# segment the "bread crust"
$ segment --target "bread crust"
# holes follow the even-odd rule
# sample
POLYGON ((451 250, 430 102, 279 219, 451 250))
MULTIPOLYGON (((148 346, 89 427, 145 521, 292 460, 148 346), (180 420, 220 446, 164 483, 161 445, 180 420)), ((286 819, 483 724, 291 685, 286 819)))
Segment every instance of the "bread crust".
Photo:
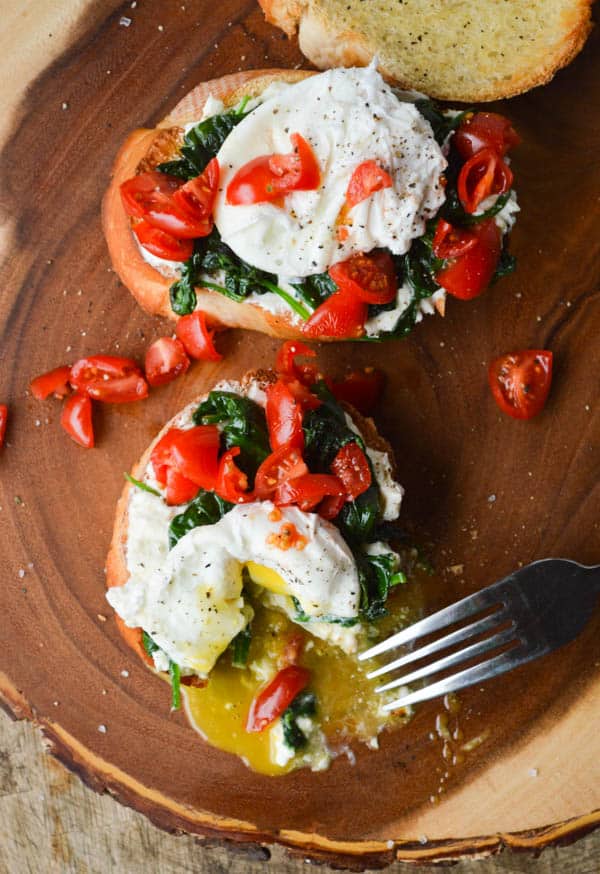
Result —
MULTIPOLYGON (((444 87, 434 87, 423 81, 400 77, 389 65, 381 64, 381 73, 405 88, 423 90, 430 96, 440 100, 469 102, 487 102, 513 96, 550 81, 557 71, 571 62, 582 48, 592 28, 591 15, 592 0, 573 0, 572 8, 562 41, 555 51, 547 54, 543 63, 533 68, 519 70, 510 78, 501 82, 486 82, 477 69, 469 70, 460 83, 451 83, 444 87)), ((319 6, 318 0, 258 0, 268 21, 282 29, 291 37, 298 31, 300 47, 304 55, 320 69, 368 64, 380 49, 379 45, 370 43, 364 34, 350 28, 341 28, 331 21, 319 6)))
MULTIPOLYGON (((129 578, 126 556, 129 516, 128 510, 131 490, 136 487, 128 481, 125 485, 117 504, 112 536, 106 563, 106 588, 124 585, 129 578)), ((393 474, 396 475, 396 465, 391 445, 378 433, 374 420, 361 414, 351 405, 343 403, 343 407, 349 414, 359 430, 367 447, 388 454, 391 464, 393 474)), ((145 663, 153 667, 153 663, 144 648, 142 640, 142 630, 138 628, 129 628, 115 612, 115 617, 119 631, 125 641, 142 659, 145 663)), ((134 466, 132 472, 134 478, 142 480, 154 446, 175 423, 181 412, 165 424, 134 466)), ((268 384, 276 380, 276 373, 271 370, 257 370, 247 372, 240 381, 242 385, 252 381, 257 381, 261 384, 268 384)), ((195 407, 206 397, 206 393, 192 401, 189 406, 195 407)))
MULTIPOLYGON (((122 206, 119 190, 121 183, 142 170, 146 170, 173 156, 181 141, 184 125, 198 118, 209 95, 222 100, 226 106, 235 105, 243 95, 256 96, 274 81, 296 82, 315 74, 305 70, 258 70, 234 74, 200 84, 185 96, 175 108, 153 129, 140 129, 132 132, 119 151, 113 167, 111 182, 104 196, 102 206, 102 224, 114 270, 145 311, 174 320, 178 318, 170 307, 169 290, 173 280, 164 276, 144 260, 131 231, 130 220, 122 206)), ((236 303, 218 292, 203 288, 197 288, 199 306, 214 326, 246 328, 280 338, 302 339, 304 335, 286 316, 273 314, 252 303, 236 303)))

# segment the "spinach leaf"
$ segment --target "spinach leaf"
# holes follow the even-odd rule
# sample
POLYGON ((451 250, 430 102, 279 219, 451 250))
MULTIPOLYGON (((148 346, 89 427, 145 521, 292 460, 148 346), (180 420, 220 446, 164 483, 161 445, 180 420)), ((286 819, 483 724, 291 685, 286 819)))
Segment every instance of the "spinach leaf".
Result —
POLYGON ((173 547, 185 534, 197 527, 214 524, 228 512, 232 509, 234 505, 225 501, 215 493, 210 491, 201 490, 188 506, 184 512, 174 517, 169 525, 169 549, 173 547))
POLYGON ((499 279, 511 273, 515 270, 517 261, 516 257, 507 250, 506 237, 502 248, 498 264, 497 264, 495 272, 492 278, 492 282, 495 282, 499 279))
POLYGON ((337 624, 343 627, 351 627, 359 622, 359 617, 341 617, 330 614, 326 614, 318 617, 312 616, 306 613, 303 609, 298 599, 292 596, 293 603, 296 610, 296 614, 294 620, 302 623, 319 622, 324 622, 332 624, 337 624))
POLYGON ((147 633, 148 632, 142 631, 142 642, 145 650, 148 655, 152 658, 153 653, 160 649, 160 648, 154 641, 147 633))
POLYGON ((197 298, 195 287, 199 282, 201 271, 201 263, 196 252, 182 265, 180 279, 172 284, 169 291, 171 308, 179 316, 190 314, 195 310, 197 303, 197 298))
POLYGON ((232 650, 231 662, 233 667, 240 668, 244 668, 247 666, 249 650, 252 635, 250 622, 244 629, 238 633, 230 645, 232 650))
POLYGON ((270 447, 265 414, 261 406, 248 398, 227 391, 212 391, 194 413, 193 420, 196 425, 217 423, 222 424, 221 441, 226 449, 236 446, 240 447, 241 452, 236 461, 240 468, 253 480, 257 469, 270 452, 270 447))
POLYGON ((213 116, 197 124, 185 134, 183 144, 180 149, 181 159, 162 163, 157 166, 156 170, 187 180, 194 178, 202 173, 209 161, 216 156, 226 138, 233 129, 248 113, 244 112, 245 101, 239 108, 222 114, 213 116))
POLYGON ((316 713, 317 705, 316 696, 311 692, 305 690, 299 693, 284 712, 281 717, 284 740, 287 746, 294 750, 300 749, 306 746, 308 739, 297 723, 298 716, 313 717, 316 713))
POLYGON ((171 682, 172 696, 172 701, 171 706, 172 710, 178 710, 181 706, 181 678, 179 665, 171 660, 169 662, 169 674, 171 682))
POLYGON ((357 563, 361 588, 361 598, 360 611, 362 616, 368 620, 374 620, 387 614, 386 603, 390 589, 395 586, 406 582, 406 577, 404 573, 398 570, 398 561, 396 555, 389 553, 374 555, 369 555, 361 551, 356 551, 355 556, 357 563))
POLYGON ((460 125, 466 114, 473 111, 469 109, 455 116, 445 115, 440 108, 438 104, 428 98, 416 100, 414 104, 421 114, 430 123, 435 138, 439 145, 443 145, 448 135, 456 130, 460 125))
POLYGON ((334 293, 338 290, 337 285, 327 272, 323 273, 315 274, 305 277, 300 283, 291 283, 298 293, 300 297, 311 309, 315 309, 334 293))
POLYGON ((341 511, 334 521, 345 540, 357 543, 373 541, 373 534, 381 511, 379 490, 372 470, 372 482, 368 489, 360 495, 353 501, 347 501, 343 506, 341 511))

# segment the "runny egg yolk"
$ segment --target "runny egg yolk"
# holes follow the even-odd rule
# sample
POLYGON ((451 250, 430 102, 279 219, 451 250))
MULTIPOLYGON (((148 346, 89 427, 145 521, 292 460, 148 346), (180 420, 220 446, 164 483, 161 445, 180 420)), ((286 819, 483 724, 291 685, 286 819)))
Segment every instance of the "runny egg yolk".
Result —
POLYGON ((252 561, 247 561, 245 566, 253 581, 264 588, 274 593, 283 595, 288 594, 288 587, 284 579, 276 571, 271 568, 257 564, 252 561))

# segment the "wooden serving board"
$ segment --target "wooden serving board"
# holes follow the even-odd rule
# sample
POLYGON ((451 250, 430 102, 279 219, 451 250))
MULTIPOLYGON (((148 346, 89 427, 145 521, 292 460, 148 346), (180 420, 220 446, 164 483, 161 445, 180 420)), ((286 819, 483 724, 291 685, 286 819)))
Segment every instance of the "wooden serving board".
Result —
MULTIPOLYGON (((62 435, 57 402, 36 403, 26 392, 31 376, 90 352, 115 352, 140 357, 149 340, 172 328, 141 313, 111 270, 100 228, 99 206, 116 150, 132 127, 155 124, 195 83, 243 68, 300 65, 298 49, 267 25, 252 2, 224 0, 217 9, 205 0, 178 5, 146 0, 138 6, 94 3, 94 17, 30 89, 0 162, 9 242, 0 285, 0 400, 10 403, 8 444, 0 455, 0 690, 9 709, 39 723, 58 757, 96 789, 110 791, 163 827, 246 842, 278 842, 309 856, 357 867, 384 864, 392 859, 439 860, 494 851, 502 843, 536 850, 550 842, 571 839, 600 823, 600 737, 595 724, 600 707, 600 612, 578 641, 538 663, 461 695, 460 740, 449 741, 451 759, 472 738, 486 738, 457 765, 445 758, 436 719, 444 709, 438 701, 421 706, 409 727, 383 737, 379 753, 357 748, 356 766, 341 758, 324 774, 301 772, 273 780, 254 774, 235 758, 204 745, 180 714, 170 717, 163 684, 139 664, 120 639, 104 598, 103 567, 122 478, 163 422, 217 379, 270 363, 277 343, 262 336, 232 332, 220 341, 226 357, 220 365, 197 365, 187 377, 153 393, 146 403, 96 411, 97 450, 83 451, 62 435)), ((471 304, 450 301, 446 319, 428 318, 407 340, 383 345, 336 345, 322 351, 321 361, 332 373, 373 362, 387 371, 389 384, 378 422, 394 446, 407 494, 403 519, 429 549, 440 576, 429 605, 431 611, 534 559, 556 554, 591 563, 600 561, 600 410, 598 403, 600 308, 600 126, 594 98, 600 87, 600 38, 595 33, 581 56, 551 84, 499 107, 513 118, 525 141, 513 158, 522 212, 512 243, 519 271, 471 304), (524 346, 552 348, 557 372, 547 411, 529 424, 503 418, 489 398, 485 366, 496 354, 524 346)))

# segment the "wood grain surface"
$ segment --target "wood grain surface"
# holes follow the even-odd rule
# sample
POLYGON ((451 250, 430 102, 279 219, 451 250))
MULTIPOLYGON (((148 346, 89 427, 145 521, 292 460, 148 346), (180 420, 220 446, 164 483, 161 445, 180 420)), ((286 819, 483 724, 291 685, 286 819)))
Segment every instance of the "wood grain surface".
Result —
MULTIPOLYGON (((269 362, 276 344, 265 337, 232 332, 222 341, 227 357, 221 366, 200 366, 138 407, 103 409, 98 416, 98 450, 84 453, 60 434, 56 405, 35 403, 25 392, 31 375, 94 350, 136 355, 166 326, 142 314, 111 272, 99 225, 99 204, 118 145, 133 126, 156 123, 196 82, 241 68, 301 64, 297 48, 267 26, 252 3, 224 0, 216 18, 209 3, 168 4, 146 0, 137 6, 95 3, 95 19, 73 26, 74 42, 42 73, 27 93, 1 160, 6 249, 0 294, 0 397, 11 405, 8 445, 0 458, 1 686, 15 713, 36 717, 61 757, 99 789, 107 788, 163 825, 210 835, 227 826, 232 836, 302 846, 313 855, 382 863, 394 857, 430 859, 496 849, 504 843, 535 849, 548 841, 571 838, 597 824, 600 805, 600 739, 593 723, 600 707, 600 617, 566 650, 462 697, 460 727, 466 741, 485 732, 486 740, 458 766, 447 765, 435 727, 440 704, 423 705, 408 730, 385 737, 379 754, 359 750, 355 769, 339 759, 329 772, 270 780, 253 775, 234 759, 202 745, 180 716, 168 717, 163 688, 123 647, 104 603, 102 570, 121 478, 165 419, 216 378, 269 362)), ((513 240, 519 271, 472 305, 450 304, 447 319, 429 319, 406 341, 379 347, 335 346, 322 354, 323 365, 337 371, 375 359, 391 377, 379 421, 395 447, 406 492, 405 522, 428 545, 442 580, 430 603, 431 610, 487 583, 521 563, 551 554, 598 562, 600 416, 597 406, 600 316, 598 207, 600 128, 593 104, 600 85, 597 33, 573 65, 551 84, 505 105, 525 139, 514 160, 523 212, 513 240), (557 373, 551 402, 543 416, 528 425, 501 418, 487 395, 484 364, 495 354, 520 346, 549 346, 556 353, 557 373)), ((15 850, 27 840, 10 791, 7 862, 19 867, 15 850)), ((59 870, 98 869, 76 851, 69 860, 52 857, 59 870)), ((56 805, 58 834, 68 831, 66 806, 56 805)), ((24 728, 11 726, 7 738, 32 738, 24 728)), ((140 821, 132 814, 118 813, 124 829, 140 821)), ((84 815, 79 828, 84 835, 94 826, 84 815)), ((211 870, 209 861, 189 870, 211 870)))

